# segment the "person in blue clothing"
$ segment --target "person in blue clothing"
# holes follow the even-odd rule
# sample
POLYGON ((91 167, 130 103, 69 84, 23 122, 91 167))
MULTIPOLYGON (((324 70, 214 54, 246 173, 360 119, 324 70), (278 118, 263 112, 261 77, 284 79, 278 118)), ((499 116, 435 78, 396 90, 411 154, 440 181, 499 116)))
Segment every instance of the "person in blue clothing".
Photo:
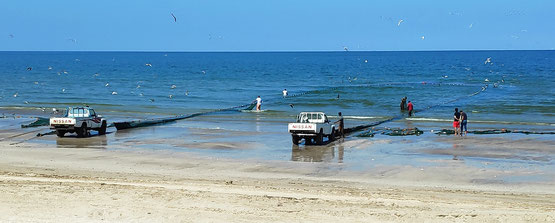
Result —
POLYGON ((460 121, 461 119, 460 126, 460 135, 462 136, 463 131, 465 136, 467 135, 467 115, 461 108, 460 113, 460 121))

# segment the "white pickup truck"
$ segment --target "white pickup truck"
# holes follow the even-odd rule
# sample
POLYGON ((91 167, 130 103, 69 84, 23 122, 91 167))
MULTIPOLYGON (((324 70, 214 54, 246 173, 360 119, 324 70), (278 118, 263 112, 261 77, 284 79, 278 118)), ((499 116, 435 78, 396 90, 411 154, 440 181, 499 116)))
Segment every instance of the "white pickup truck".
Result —
POLYGON ((292 141, 294 145, 298 145, 301 139, 305 138, 305 144, 312 144, 313 139, 316 144, 323 144, 323 138, 327 137, 329 141, 333 141, 335 134, 335 126, 331 124, 326 115, 322 112, 301 112, 297 117, 296 122, 288 124, 288 130, 292 137, 292 141))
POLYGON ((56 131, 57 136, 62 137, 67 133, 71 133, 76 132, 78 137, 83 137, 88 136, 89 130, 93 130, 98 131, 99 135, 105 135, 107 126, 107 121, 101 116, 96 114, 92 108, 86 107, 68 107, 63 117, 54 117, 50 118, 50 128, 56 131))

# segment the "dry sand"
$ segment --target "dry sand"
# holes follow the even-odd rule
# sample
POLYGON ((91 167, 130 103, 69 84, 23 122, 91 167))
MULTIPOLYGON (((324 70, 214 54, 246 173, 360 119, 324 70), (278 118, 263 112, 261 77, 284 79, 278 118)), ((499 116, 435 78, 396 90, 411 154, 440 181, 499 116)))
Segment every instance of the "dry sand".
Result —
POLYGON ((0 222, 89 222, 104 221, 127 222, 397 222, 555 222, 555 191, 552 184, 493 184, 471 182, 472 175, 483 174, 478 171, 453 165, 444 167, 431 167, 427 171, 391 166, 380 168, 368 173, 346 172, 328 169, 323 165, 311 163, 243 161, 193 157, 186 153, 140 150, 120 151, 79 148, 44 149, 40 144, 23 143, 12 145, 5 141, 0 141, 0 222))

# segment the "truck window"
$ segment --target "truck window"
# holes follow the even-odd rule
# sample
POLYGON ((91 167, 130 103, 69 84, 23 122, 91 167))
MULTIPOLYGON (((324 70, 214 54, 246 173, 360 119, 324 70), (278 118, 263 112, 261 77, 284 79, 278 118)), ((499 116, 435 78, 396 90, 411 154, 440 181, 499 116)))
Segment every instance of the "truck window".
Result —
POLYGON ((91 116, 95 117, 96 115, 95 111, 93 109, 89 109, 90 115, 91 116))
POLYGON ((322 114, 318 114, 318 120, 321 120, 322 118, 322 114))

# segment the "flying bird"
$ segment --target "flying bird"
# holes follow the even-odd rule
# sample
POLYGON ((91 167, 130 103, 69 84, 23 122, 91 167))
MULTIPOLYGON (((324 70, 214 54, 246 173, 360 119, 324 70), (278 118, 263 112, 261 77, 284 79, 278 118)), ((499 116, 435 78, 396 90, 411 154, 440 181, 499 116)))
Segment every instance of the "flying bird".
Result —
POLYGON ((398 21, 398 25, 399 27, 404 20, 402 19, 398 21))
POLYGON ((348 52, 349 51, 348 47, 345 46, 343 47, 344 51, 348 52))
POLYGON ((492 63, 491 62, 491 57, 488 57, 484 62, 484 64, 492 63))
POLYGON ((114 91, 110 94, 115 95, 119 94, 115 91, 114 91))
POLYGON ((174 14, 172 12, 171 14, 172 18, 173 16, 174 22, 177 22, 177 20, 174 14))
POLYGON ((289 105, 292 109, 294 106, 293 104, 289 104, 289 105))
POLYGON ((153 67, 152 66, 152 64, 148 63, 146 63, 145 66, 153 67))
POLYGON ((421 39, 424 40, 425 38, 425 36, 421 36, 421 39))
POLYGON ((14 38, 14 35, 12 34, 7 35, 10 37, 8 38, 14 38))
POLYGON ((471 29, 472 29, 473 25, 473 23, 471 23, 468 28, 471 29))

